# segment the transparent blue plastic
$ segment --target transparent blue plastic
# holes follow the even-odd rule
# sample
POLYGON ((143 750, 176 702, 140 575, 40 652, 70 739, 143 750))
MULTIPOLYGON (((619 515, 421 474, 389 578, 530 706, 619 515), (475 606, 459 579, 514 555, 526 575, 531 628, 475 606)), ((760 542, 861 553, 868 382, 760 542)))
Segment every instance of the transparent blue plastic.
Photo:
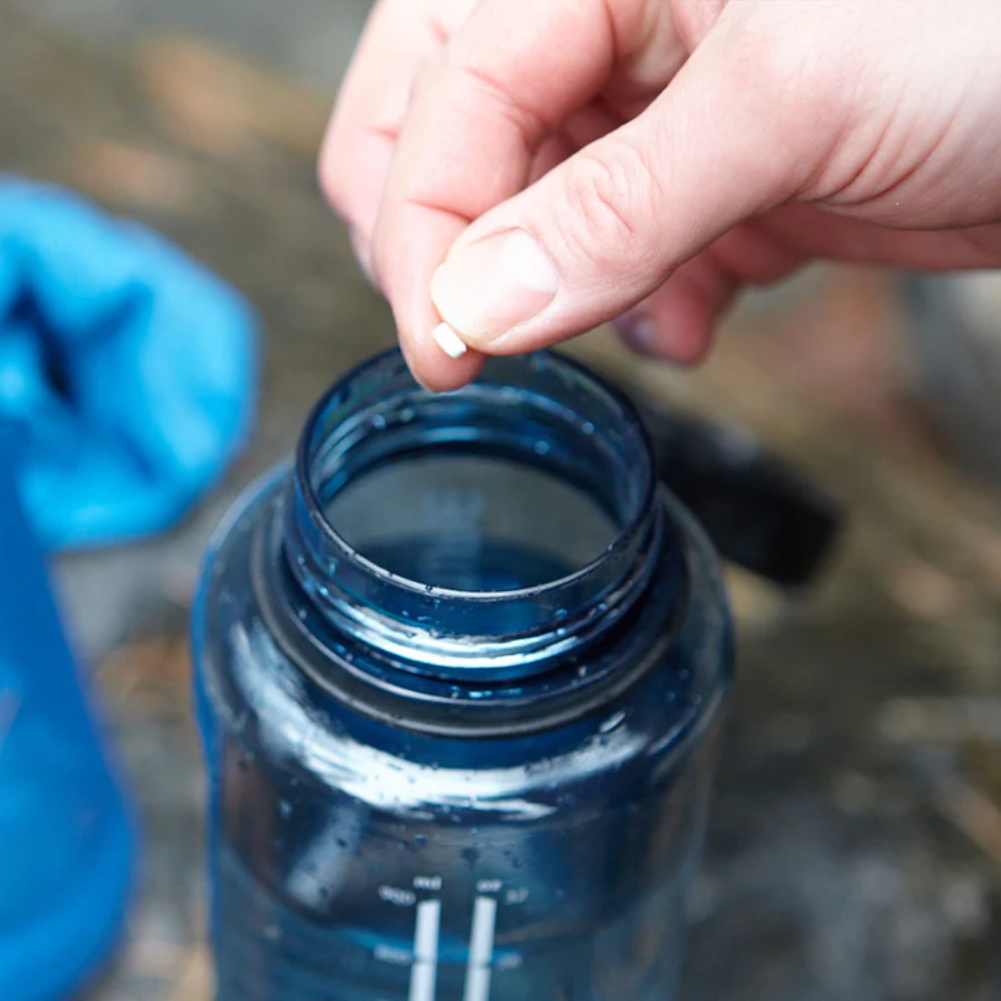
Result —
POLYGON ((4 556, 0 579, 0 997, 5 1001, 53 1001, 73 996, 108 957, 124 921, 131 885, 135 850, 133 822, 109 766, 100 728, 93 714, 49 586, 44 555, 22 505, 15 479, 16 464, 11 434, 0 427, 0 549, 4 556))
POLYGON ((630 405, 582 367, 550 354, 490 361, 475 384, 437 397, 416 386, 396 352, 359 367, 331 390, 307 423, 294 467, 278 470, 250 492, 218 533, 207 560, 194 622, 197 694, 210 780, 213 939, 220 1001, 664 1001, 674 999, 684 950, 686 894, 699 857, 717 735, 732 673, 730 620, 714 554, 696 525, 656 482, 648 439, 630 405))

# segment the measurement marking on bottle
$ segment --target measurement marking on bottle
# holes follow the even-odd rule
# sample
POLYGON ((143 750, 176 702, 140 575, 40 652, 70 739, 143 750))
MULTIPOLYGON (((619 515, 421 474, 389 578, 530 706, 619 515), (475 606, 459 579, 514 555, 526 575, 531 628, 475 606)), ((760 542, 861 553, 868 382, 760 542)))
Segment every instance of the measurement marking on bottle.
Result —
POLYGON ((374 955, 377 960, 395 965, 411 967, 413 963, 413 953, 408 949, 404 949, 391 946, 380 943, 375 948, 374 955))
POLYGON ((435 1001, 441 906, 440 900, 428 900, 420 903, 417 908, 414 947, 414 963, 411 973, 409 1001, 435 1001))
POLYGON ((416 894, 411 890, 384 885, 378 888, 378 895, 381 900, 400 906, 413 906, 417 900, 416 894))
MULTIPOLYGON (((474 900, 463 1001, 489 1001, 493 972, 518 968, 522 958, 516 954, 505 954, 494 961, 494 952, 499 901, 497 897, 482 894, 502 892, 502 880, 490 879, 477 882, 478 894, 474 900)), ((441 927, 441 899, 431 898, 417 904, 413 951, 409 954, 385 945, 376 946, 374 958, 396 964, 412 963, 408 1001, 435 1001, 441 927)), ((383 885, 379 890, 380 899, 401 906, 416 903, 416 895, 411 891, 383 885)), ((414 885, 420 889, 441 890, 443 883, 441 877, 415 877, 414 885)), ((527 898, 529 892, 521 887, 507 891, 507 897, 519 903, 527 898)))
POLYGON ((464 1001, 488 1001, 490 990, 491 972, 498 905, 496 898, 480 896, 475 901, 466 982, 465 980, 464 1001))

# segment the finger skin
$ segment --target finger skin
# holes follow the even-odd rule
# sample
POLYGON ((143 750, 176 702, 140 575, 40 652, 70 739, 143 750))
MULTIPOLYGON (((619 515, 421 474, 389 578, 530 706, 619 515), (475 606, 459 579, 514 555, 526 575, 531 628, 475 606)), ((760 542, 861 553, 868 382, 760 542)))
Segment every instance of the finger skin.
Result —
MULTIPOLYGON (((432 30, 435 40, 420 59, 400 60, 400 72, 370 66, 379 44, 364 49, 355 78, 364 82, 343 100, 330 135, 369 138, 332 143, 349 163, 330 167, 332 200, 360 231, 355 236, 393 306, 405 355, 420 380, 437 389, 455 388, 476 374, 484 353, 517 353, 557 342, 625 312, 623 327, 637 348, 692 361, 704 352, 718 317, 744 284, 772 282, 814 257, 936 268, 993 266, 1001 261, 1001 132, 995 107, 1001 87, 1001 8, 987 0, 972 3, 960 19, 944 0, 912 0, 908 4, 848 5, 839 0, 738 3, 701 0, 484 0, 460 23, 432 30), (556 273, 551 297, 524 318, 515 309, 518 276, 482 264, 502 259, 479 252, 480 272, 458 266, 500 233, 527 233, 556 273), (443 318, 474 350, 453 361, 429 336, 443 318), (503 330, 490 323, 491 300, 505 304, 503 330), (463 275, 463 282, 439 280, 451 270, 463 275)), ((383 0, 382 9, 411 12, 391 30, 414 28, 419 0, 383 0)))

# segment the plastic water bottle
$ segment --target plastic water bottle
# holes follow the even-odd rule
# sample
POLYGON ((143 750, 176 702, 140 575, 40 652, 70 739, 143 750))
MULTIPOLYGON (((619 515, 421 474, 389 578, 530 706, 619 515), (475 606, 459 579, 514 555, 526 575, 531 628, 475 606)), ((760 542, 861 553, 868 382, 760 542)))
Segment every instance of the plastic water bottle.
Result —
POLYGON ((0 578, 0 997, 5 1001, 57 1001, 73 995, 106 959, 123 923, 130 892, 135 850, 133 824, 109 765, 105 747, 51 593, 44 556, 22 504, 15 479, 16 459, 12 433, 0 426, 0 550, 4 555, 0 578))
POLYGON ((684 945, 686 896, 699 859, 717 735, 731 680, 731 626, 716 556, 697 524, 659 484, 648 436, 628 401, 578 365, 549 354, 489 361, 477 382, 457 392, 434 396, 415 384, 394 352, 365 364, 331 389, 305 427, 296 461, 253 488, 220 530, 207 559, 195 619, 197 692, 210 778, 213 939, 220 1001, 664 1001, 675 998, 684 945))

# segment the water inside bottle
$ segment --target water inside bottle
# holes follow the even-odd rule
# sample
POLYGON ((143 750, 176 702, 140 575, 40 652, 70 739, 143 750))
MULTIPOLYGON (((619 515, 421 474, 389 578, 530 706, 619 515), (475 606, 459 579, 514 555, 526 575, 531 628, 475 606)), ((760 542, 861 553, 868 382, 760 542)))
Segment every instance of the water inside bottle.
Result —
POLYGON ((504 591, 544 584, 569 575, 596 559, 616 538, 620 530, 610 515, 581 489, 545 471, 506 460, 475 455, 433 454, 395 461, 356 479, 330 499, 326 514, 333 528, 364 557, 393 573, 424 584, 461 591, 504 591))

